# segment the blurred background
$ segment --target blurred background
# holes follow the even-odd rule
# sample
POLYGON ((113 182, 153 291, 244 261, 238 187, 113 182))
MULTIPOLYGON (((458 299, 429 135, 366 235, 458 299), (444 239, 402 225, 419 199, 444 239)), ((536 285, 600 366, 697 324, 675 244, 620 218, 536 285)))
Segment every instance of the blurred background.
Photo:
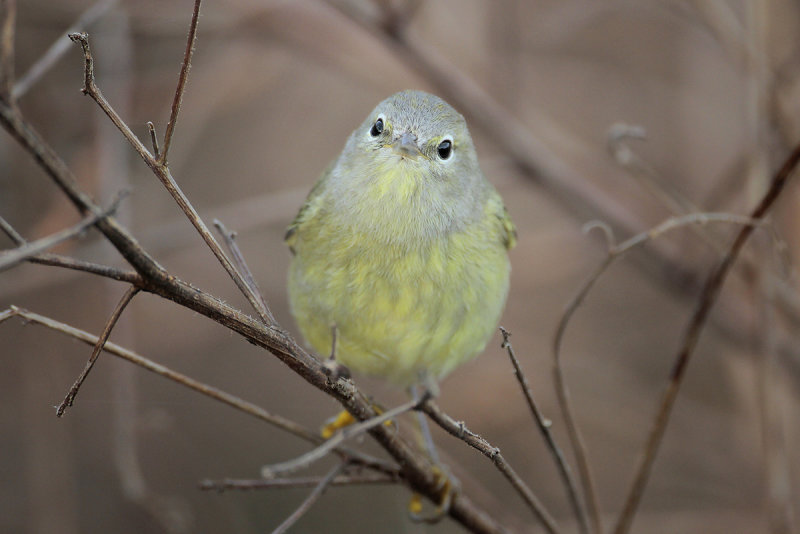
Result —
MULTIPOLYGON (((239 234, 239 243, 278 321, 296 335, 287 304, 285 279, 289 258, 282 236, 313 182, 376 103, 400 89, 419 88, 439 94, 467 116, 484 172, 500 191, 518 228, 510 294, 502 321, 559 443, 569 450, 552 383, 552 339, 563 309, 606 254, 600 233, 583 234, 582 226, 593 219, 607 222, 621 241, 682 211, 750 212, 800 133, 800 4, 789 0, 547 0, 331 1, 207 0, 202 7, 196 52, 169 159, 172 173, 207 222, 217 217, 239 234), (642 126, 647 140, 609 137, 609 132, 631 132, 620 124, 642 126), (393 24, 407 24, 399 41, 386 37, 393 24), (385 8, 408 15, 386 20, 385 8)), ((262 465, 288 459, 309 448, 301 440, 104 353, 71 409, 59 420, 54 410, 83 366, 91 348, 40 327, 10 320, 0 324, 0 531, 12 533, 270 532, 302 502, 309 489, 211 493, 196 489, 201 478, 257 477, 262 465)), ((796 179, 777 202, 771 231, 757 231, 726 285, 689 369, 632 531, 654 533, 800 533, 800 351, 796 340, 800 314, 792 264, 800 248, 796 179)), ((81 187, 106 204, 120 189, 131 189, 118 214, 144 247, 175 275, 246 311, 246 303, 166 192, 94 103, 80 93, 84 66, 78 46, 71 44, 39 75, 25 76, 71 25, 90 33, 98 85, 141 140, 148 139, 145 121, 153 121, 162 137, 181 61, 193 3, 189 0, 87 1, 19 1, 15 56, 20 107, 79 178, 81 187)), ((632 252, 605 272, 566 330, 562 358, 577 420, 584 433, 606 528, 610 528, 623 503, 633 470, 703 279, 738 228, 717 224, 676 230, 632 252)), ((272 356, 205 318, 146 293, 131 304, 110 339, 161 363, 314 428, 339 409, 332 400, 310 387, 272 356)), ((460 368, 442 384, 440 405, 498 447, 569 533, 575 526, 558 475, 525 406, 498 335, 480 358, 460 368)), ((79 273, 28 264, 0 273, 0 310, 14 304, 98 334, 124 291, 123 285, 79 273)), ((399 486, 332 488, 296 526, 294 532, 462 532, 455 522, 418 526, 405 517, 409 493, 399 486)), ((30 240, 77 222, 76 211, 5 131, 0 136, 0 214, 30 240)), ((531 513, 487 459, 434 427, 439 449, 472 499, 513 530, 539 533, 531 513)), ((56 250, 92 261, 125 266, 112 247, 95 231, 56 250)), ((405 400, 405 395, 380 382, 357 378, 357 383, 387 407, 405 400)), ((324 473, 332 464, 323 462, 311 473, 324 473)))

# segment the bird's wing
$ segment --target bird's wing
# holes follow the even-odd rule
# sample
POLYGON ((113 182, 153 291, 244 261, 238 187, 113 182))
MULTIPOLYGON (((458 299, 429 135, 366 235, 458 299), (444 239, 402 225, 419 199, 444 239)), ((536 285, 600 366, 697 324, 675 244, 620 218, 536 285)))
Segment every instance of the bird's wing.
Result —
POLYGON ((284 239, 290 250, 294 255, 295 251, 294 247, 297 237, 297 232, 301 229, 305 222, 313 218, 316 213, 318 212, 322 202, 322 195, 323 185, 331 172, 333 167, 332 163, 322 174, 309 193, 306 200, 293 220, 287 228, 284 239))

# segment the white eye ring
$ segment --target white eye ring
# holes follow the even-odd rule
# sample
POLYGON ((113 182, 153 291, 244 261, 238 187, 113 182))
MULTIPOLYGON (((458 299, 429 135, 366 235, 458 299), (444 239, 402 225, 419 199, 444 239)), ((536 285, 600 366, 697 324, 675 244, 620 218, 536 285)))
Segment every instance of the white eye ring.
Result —
POLYGON ((453 159, 454 147, 453 137, 450 135, 445 135, 437 146, 436 150, 438 156, 440 160, 444 162, 448 162, 453 159))

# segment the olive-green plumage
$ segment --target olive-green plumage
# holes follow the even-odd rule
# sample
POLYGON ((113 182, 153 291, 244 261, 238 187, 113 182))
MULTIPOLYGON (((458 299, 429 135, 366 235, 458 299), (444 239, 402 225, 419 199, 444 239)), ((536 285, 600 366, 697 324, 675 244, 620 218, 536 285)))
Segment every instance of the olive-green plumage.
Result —
POLYGON ((336 359, 358 373, 383 377, 405 387, 425 378, 439 380, 463 362, 481 353, 495 328, 507 296, 510 267, 506 251, 515 244, 515 229, 497 192, 482 174, 464 118, 440 98, 420 91, 403 91, 383 100, 349 138, 341 154, 321 176, 286 233, 286 241, 294 254, 289 275, 289 293, 291 308, 302 334, 315 350, 326 355, 331 349, 333 324, 338 332, 336 359))

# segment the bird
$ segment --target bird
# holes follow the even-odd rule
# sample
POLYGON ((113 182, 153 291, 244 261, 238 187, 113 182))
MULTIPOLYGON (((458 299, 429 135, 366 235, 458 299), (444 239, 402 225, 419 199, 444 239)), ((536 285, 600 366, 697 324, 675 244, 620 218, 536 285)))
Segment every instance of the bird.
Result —
POLYGON ((461 364, 481 353, 493 334, 502 313, 509 289, 510 265, 508 253, 516 244, 516 229, 498 192, 480 170, 474 145, 463 116, 440 97, 418 90, 403 90, 381 101, 348 138, 342 151, 324 171, 286 231, 285 240, 292 254, 288 280, 290 310, 306 342, 320 354, 327 354, 335 344, 335 361, 358 374, 378 377, 405 389, 420 384, 431 389, 461 364))

